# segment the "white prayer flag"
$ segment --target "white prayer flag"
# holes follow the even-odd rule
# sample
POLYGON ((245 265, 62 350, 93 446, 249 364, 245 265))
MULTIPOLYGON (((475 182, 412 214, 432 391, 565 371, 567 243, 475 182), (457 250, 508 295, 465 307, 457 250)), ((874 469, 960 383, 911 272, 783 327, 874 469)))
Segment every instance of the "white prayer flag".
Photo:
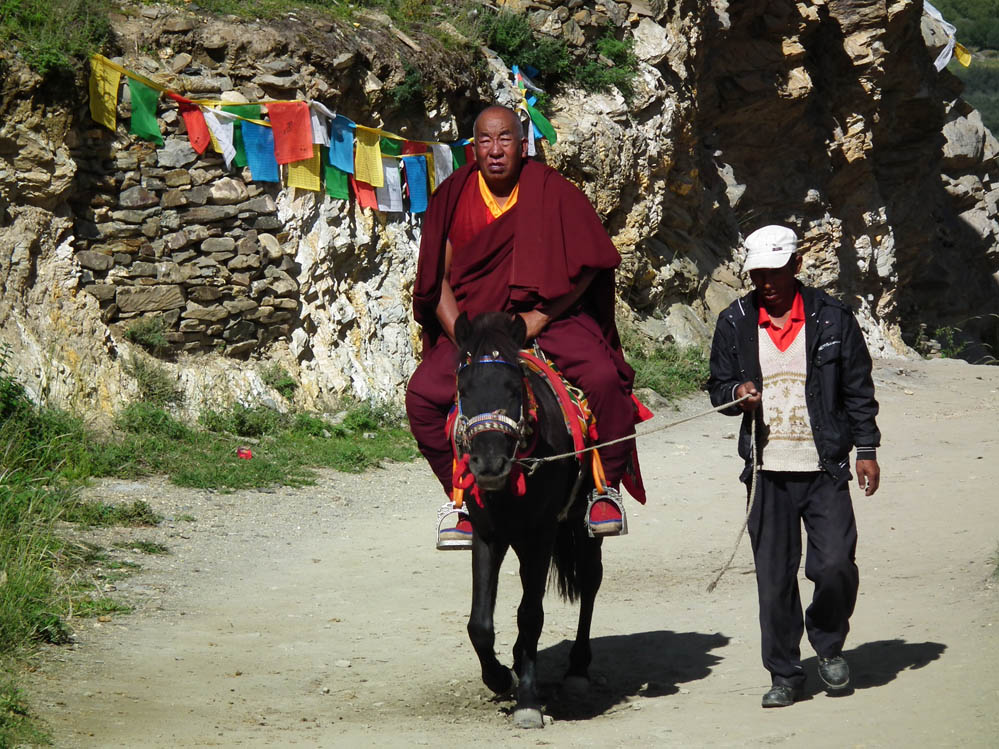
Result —
POLYGON ((375 188, 378 210, 387 212, 403 212, 403 201, 399 163, 399 159, 382 157, 382 161, 384 176, 384 186, 375 188))

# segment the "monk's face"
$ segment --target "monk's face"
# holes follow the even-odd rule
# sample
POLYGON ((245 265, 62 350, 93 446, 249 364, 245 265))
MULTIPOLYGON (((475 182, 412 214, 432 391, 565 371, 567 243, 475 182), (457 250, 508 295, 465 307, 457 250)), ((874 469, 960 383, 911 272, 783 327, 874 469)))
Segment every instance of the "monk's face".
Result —
POLYGON ((507 196, 517 183, 523 159, 527 151, 527 141, 519 121, 513 111, 504 108, 496 107, 487 109, 480 115, 475 124, 474 143, 476 161, 486 183, 492 193, 498 196, 507 196))

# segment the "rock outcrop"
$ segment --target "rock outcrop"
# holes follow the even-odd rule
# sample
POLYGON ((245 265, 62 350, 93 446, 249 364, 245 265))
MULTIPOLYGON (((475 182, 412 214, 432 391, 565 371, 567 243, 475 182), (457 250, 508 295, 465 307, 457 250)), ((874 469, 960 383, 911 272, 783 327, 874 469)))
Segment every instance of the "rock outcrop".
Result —
MULTIPOLYGON (((560 139, 540 154, 587 192, 623 256, 618 281, 621 313, 652 339, 704 343, 719 311, 746 288, 740 271, 740 237, 765 222, 794 225, 804 242, 806 279, 855 305, 874 354, 906 357, 924 331, 951 324, 984 336, 999 307, 999 145, 959 95, 959 81, 931 64, 942 41, 932 23, 921 23, 922 2, 866 0, 633 3, 507 1, 538 30, 577 48, 614 28, 633 43, 639 71, 630 96, 567 90, 553 97, 551 115, 560 139)), ((195 154, 172 104, 159 107, 166 142, 159 148, 128 135, 129 101, 123 97, 114 134, 91 122, 82 88, 54 94, 9 54, 0 95, 0 336, 12 347, 15 371, 38 399, 108 416, 135 392, 124 362, 135 353, 125 334, 135 322, 157 318, 166 333, 165 365, 176 373, 192 415, 208 403, 282 399, 262 383, 261 362, 277 360, 300 381, 299 405, 323 407, 339 396, 398 400, 418 355, 418 332, 410 319, 409 302, 421 217, 373 211, 317 193, 252 182, 247 170, 227 169, 217 153, 195 154)), ((397 30, 387 17, 370 13, 358 28, 301 13, 269 25, 203 17, 167 6, 130 6, 113 20, 121 64, 189 96, 229 100, 315 98, 355 120, 416 139, 449 141, 467 135, 476 112, 489 101, 514 102, 510 76, 496 54, 397 30), (392 96, 413 68, 420 71, 425 99, 412 111, 392 96)), ((454 39, 459 33, 442 18, 439 26, 454 39)))

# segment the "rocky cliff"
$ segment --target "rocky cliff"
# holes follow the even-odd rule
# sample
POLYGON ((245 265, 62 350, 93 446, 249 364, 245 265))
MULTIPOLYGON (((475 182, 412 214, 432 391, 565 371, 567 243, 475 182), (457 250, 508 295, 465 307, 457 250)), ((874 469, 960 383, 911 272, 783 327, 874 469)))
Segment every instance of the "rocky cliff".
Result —
MULTIPOLYGON (((560 139, 539 154, 585 189, 624 258, 618 279, 621 315, 652 339, 705 342, 719 310, 746 288, 740 268, 739 238, 763 223, 788 222, 804 237, 806 278, 856 306, 874 354, 905 357, 924 332, 948 324, 983 337, 999 308, 998 144, 960 97, 958 80, 931 64, 942 41, 933 24, 922 23, 921 2, 841 1, 824 2, 688 0, 666 2, 511 2, 540 31, 579 47, 612 25, 633 43, 640 70, 631 95, 561 90, 549 110, 560 139)), ((0 100, 0 337, 12 346, 14 370, 40 400, 108 416, 136 391, 125 362, 136 352, 124 333, 140 319, 159 319, 169 345, 159 354, 184 387, 188 412, 229 401, 283 403, 261 378, 262 362, 277 361, 300 381, 299 404, 322 408, 339 395, 397 400, 416 361, 418 334, 408 312, 420 227, 419 215, 371 211, 312 192, 252 182, 244 170, 226 168, 220 156, 191 150, 175 107, 161 102, 159 116, 167 140, 161 149, 127 134, 128 99, 123 97, 114 134, 90 121, 85 84, 52 88, 5 53, 0 100)), ((469 134, 475 114, 489 101, 513 102, 509 72, 495 54, 463 44, 445 18, 433 34, 396 30, 387 17, 369 14, 356 26, 301 13, 267 25, 204 16, 167 6, 127 6, 113 18, 117 62, 186 95, 230 100, 313 98, 357 121, 414 139, 451 141, 469 134), (401 107, 392 94, 413 68, 421 71, 423 96, 418 106, 401 107)))

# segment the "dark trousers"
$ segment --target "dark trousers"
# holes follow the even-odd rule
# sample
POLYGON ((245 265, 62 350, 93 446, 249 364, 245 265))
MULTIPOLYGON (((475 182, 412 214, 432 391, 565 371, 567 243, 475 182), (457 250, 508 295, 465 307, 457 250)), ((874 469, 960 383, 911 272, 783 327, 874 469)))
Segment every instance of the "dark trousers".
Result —
POLYGON ((805 680, 800 657, 800 643, 803 631, 807 631, 810 643, 820 657, 832 657, 841 653, 857 597, 859 575, 855 560, 857 533, 848 486, 849 474, 837 481, 825 472, 779 472, 761 471, 758 476, 756 499, 749 518, 749 531, 754 555, 758 588, 763 662, 775 684, 798 686, 805 680), (815 584, 813 597, 803 619, 797 577, 801 556, 801 520, 807 532, 806 577, 815 584))
MULTIPOLYGON (((635 410, 630 393, 630 381, 616 364, 615 353, 604 339, 596 322, 586 314, 579 313, 551 322, 536 340, 568 380, 582 390, 596 419, 600 440, 608 441, 634 434, 635 410)), ((452 449, 445 431, 446 417, 455 400, 457 352, 450 340, 442 336, 433 347, 423 352, 423 359, 410 379, 406 395, 406 408, 412 432, 420 449, 449 496, 451 491, 452 449)), ((615 486, 624 474, 634 446, 634 441, 625 441, 599 450, 607 480, 615 486)))

